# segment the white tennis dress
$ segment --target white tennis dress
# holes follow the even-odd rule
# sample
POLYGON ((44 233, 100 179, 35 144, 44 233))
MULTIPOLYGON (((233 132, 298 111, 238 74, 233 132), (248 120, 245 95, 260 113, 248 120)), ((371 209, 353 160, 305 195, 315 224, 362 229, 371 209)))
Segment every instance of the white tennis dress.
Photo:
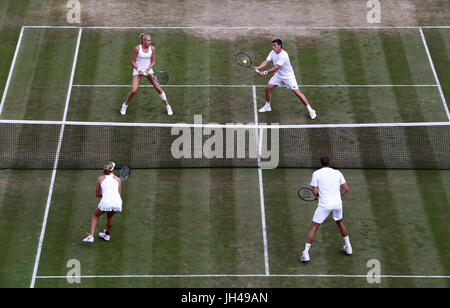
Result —
MULTIPOLYGON (((136 64, 140 70, 141 70, 145 72, 148 68, 150 66, 152 55, 152 50, 150 46, 148 52, 146 53, 143 52, 142 45, 139 45, 139 51, 136 57, 136 64)), ((138 70, 134 68, 133 71, 133 75, 139 75, 138 70)), ((149 72, 153 74, 153 69, 152 68, 149 72)))
POLYGON ((119 191, 119 184, 114 178, 114 174, 109 175, 105 175, 105 179, 103 181, 100 185, 101 186, 102 198, 98 206, 101 211, 107 211, 122 212, 122 200, 119 191))

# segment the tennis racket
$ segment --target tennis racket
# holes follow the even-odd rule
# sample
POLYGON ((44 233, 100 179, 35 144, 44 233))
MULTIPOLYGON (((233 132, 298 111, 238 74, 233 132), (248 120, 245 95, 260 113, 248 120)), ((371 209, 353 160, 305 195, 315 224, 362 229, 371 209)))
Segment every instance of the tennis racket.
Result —
POLYGON ((298 190, 298 194, 301 199, 305 201, 310 202, 317 200, 317 198, 313 193, 313 191, 309 188, 303 187, 298 190))
POLYGON ((146 75, 146 76, 151 78, 161 85, 165 85, 168 83, 169 79, 169 78, 168 74, 164 71, 159 70, 153 74, 150 73, 146 75))
MULTIPOLYGON (((248 54, 244 53, 239 53, 236 57, 236 61, 239 65, 244 67, 251 68, 252 66, 252 62, 251 58, 248 54)), ((258 73, 259 73, 259 70, 256 69, 255 72, 258 73)))
POLYGON ((122 182, 126 181, 129 177, 131 173, 130 168, 127 166, 123 166, 119 173, 119 177, 121 181, 122 182))

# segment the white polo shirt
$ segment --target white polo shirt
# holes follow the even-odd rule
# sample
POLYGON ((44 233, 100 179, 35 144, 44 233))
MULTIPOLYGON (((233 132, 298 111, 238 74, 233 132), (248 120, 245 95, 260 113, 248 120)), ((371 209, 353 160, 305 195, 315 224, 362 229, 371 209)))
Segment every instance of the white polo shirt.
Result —
POLYGON ((295 78, 295 75, 292 67, 290 61, 289 56, 287 52, 283 50, 278 54, 273 50, 269 53, 269 54, 266 59, 268 61, 272 61, 274 65, 278 65, 280 66, 279 70, 273 75, 282 79, 286 79, 295 78))
POLYGON ((330 167, 324 167, 314 172, 312 177, 311 186, 318 187, 319 198, 318 205, 328 209, 342 209, 342 202, 340 190, 340 186, 346 183, 344 176, 341 172, 330 167))

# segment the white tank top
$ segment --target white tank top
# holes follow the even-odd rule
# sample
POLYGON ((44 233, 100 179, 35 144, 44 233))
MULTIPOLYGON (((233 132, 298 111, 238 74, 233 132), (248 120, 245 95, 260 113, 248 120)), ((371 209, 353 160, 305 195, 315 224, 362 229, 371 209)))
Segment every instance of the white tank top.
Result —
POLYGON ((120 194, 118 189, 119 185, 118 181, 115 180, 113 174, 109 174, 111 175, 105 175, 105 179, 102 181, 101 185, 102 197, 103 199, 114 200, 120 200, 121 198, 120 194))
POLYGON ((151 62, 152 52, 151 46, 149 46, 149 49, 147 53, 144 53, 142 47, 142 45, 139 45, 139 51, 136 58, 136 64, 139 68, 143 69, 147 69, 150 65, 151 62))

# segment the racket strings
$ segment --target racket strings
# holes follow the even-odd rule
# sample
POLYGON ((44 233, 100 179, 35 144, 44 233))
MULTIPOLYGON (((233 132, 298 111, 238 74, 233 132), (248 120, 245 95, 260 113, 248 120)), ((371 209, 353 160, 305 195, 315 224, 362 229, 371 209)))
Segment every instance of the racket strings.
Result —
POLYGON ((164 85, 168 83, 169 78, 168 74, 162 71, 159 71, 155 73, 155 77, 159 84, 160 84, 164 85))
POLYGON ((236 58, 237 62, 242 66, 250 66, 252 64, 252 60, 251 59, 248 55, 241 53, 242 54, 238 54, 236 58))
POLYGON ((299 195, 302 199, 306 200, 310 200, 312 201, 316 199, 315 195, 313 194, 312 190, 308 189, 300 189, 299 191, 299 195))
POLYGON ((124 169, 123 167, 119 174, 119 178, 123 181, 123 180, 127 179, 128 175, 129 177, 130 169, 128 167, 124 167, 124 169))

